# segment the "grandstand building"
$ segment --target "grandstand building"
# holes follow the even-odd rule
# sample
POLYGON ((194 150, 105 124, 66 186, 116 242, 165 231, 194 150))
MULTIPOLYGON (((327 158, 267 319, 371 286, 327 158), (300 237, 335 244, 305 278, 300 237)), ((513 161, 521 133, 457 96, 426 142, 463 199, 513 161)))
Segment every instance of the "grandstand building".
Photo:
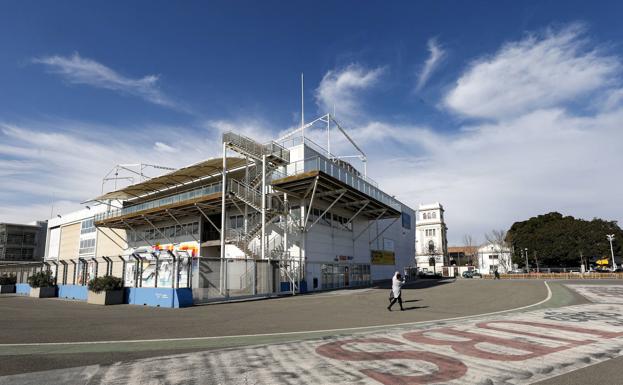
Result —
POLYGON ((102 195, 92 200, 107 208, 93 216, 93 226, 118 246, 127 262, 124 275, 126 286, 157 287, 192 287, 194 303, 240 296, 249 296, 283 292, 301 292, 362 285, 391 277, 394 271, 413 265, 415 238, 415 211, 380 189, 377 183, 352 165, 305 137, 305 130, 319 124, 341 131, 360 153, 359 158, 366 161, 365 155, 333 118, 327 114, 277 140, 265 143, 231 132, 224 133, 222 139, 222 157, 203 161, 102 195))

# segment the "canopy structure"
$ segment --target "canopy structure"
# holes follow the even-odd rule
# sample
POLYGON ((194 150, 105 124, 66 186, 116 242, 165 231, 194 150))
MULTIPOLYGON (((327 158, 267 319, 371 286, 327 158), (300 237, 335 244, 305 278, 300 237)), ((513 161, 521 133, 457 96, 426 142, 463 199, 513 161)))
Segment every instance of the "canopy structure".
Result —
MULTIPOLYGON (((116 200, 130 200, 144 197, 178 187, 194 183, 221 174, 223 169, 223 158, 213 158, 181 168, 177 170, 115 191, 109 192, 91 200, 93 201, 116 200)), ((226 166, 227 170, 232 170, 247 165, 247 159, 236 157, 226 157, 226 166)))

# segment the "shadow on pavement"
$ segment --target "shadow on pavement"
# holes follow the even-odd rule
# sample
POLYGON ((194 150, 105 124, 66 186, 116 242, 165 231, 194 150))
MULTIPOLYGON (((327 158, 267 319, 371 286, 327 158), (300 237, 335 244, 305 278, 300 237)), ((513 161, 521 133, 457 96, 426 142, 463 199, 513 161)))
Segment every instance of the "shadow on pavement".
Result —
MULTIPOLYGON (((457 280, 453 278, 446 278, 436 279, 430 278, 432 279, 419 279, 412 281, 406 282, 402 289, 420 289, 433 287, 443 285, 454 283, 457 280)), ((390 280, 389 280, 379 282, 372 286, 372 288, 377 289, 390 289, 392 285, 390 280)))

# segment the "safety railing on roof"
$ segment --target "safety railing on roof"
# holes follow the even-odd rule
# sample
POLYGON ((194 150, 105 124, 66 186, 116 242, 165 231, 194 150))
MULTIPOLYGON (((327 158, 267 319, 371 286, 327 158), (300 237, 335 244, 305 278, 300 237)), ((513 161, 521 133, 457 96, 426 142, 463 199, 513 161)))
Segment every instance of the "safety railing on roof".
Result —
POLYGON ((288 163, 290 159, 290 151, 275 142, 269 142, 265 144, 260 143, 251 138, 232 132, 225 132, 222 139, 224 143, 228 143, 234 147, 239 149, 258 160, 260 160, 264 154, 272 161, 277 160, 282 163, 288 163))
POLYGON ((223 191, 221 182, 217 182, 201 188, 174 195, 143 203, 95 215, 94 219, 96 222, 105 220, 156 208, 199 198, 223 191))
POLYGON ((287 164, 287 175, 296 175, 305 172, 317 170, 321 171, 333 177, 365 194, 397 210, 401 210, 402 206, 398 201, 389 195, 383 192, 374 184, 362 176, 357 175, 349 171, 332 161, 320 156, 318 156, 287 164))

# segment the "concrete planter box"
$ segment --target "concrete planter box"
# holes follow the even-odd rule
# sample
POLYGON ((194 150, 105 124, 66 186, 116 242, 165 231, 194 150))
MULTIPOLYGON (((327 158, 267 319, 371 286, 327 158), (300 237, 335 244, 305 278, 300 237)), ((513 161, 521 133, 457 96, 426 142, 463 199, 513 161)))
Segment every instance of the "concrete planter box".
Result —
POLYGON ((16 291, 16 286, 14 285, 0 285, 0 294, 9 293, 15 293, 16 291))
POLYGON ((121 290, 104 291, 97 293, 90 290, 88 292, 88 297, 87 301, 89 304, 108 305, 124 304, 124 289, 119 289, 121 290))
POLYGON ((56 297, 57 295, 57 287, 55 286, 51 286, 49 287, 31 288, 30 293, 30 297, 39 298, 47 298, 56 297))

